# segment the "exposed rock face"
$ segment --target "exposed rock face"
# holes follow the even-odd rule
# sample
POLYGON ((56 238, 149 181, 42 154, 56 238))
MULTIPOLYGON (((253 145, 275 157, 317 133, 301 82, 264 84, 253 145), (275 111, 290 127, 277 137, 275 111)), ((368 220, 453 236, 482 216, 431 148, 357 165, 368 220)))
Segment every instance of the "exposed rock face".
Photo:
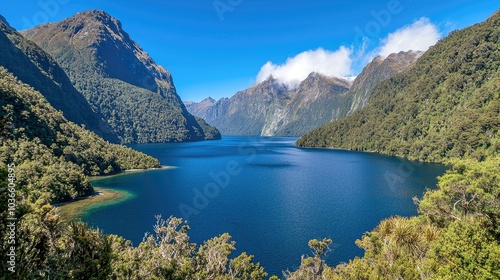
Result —
POLYGON ((349 81, 324 76, 317 73, 313 73, 295 89, 290 89, 276 80, 272 77, 243 91, 237 93, 229 99, 225 98, 216 101, 208 98, 199 103, 189 102, 187 107, 193 114, 204 117, 209 123, 216 126, 226 135, 262 135, 266 136, 283 135, 293 135, 303 130, 300 121, 303 114, 310 114, 311 118, 319 119, 323 118, 327 123, 332 117, 332 113, 322 108, 325 99, 335 99, 335 96, 347 92, 349 85, 349 81))
POLYGON ((417 51, 409 51, 407 52, 403 52, 390 54, 387 58, 377 57, 369 63, 357 77, 354 82, 350 90, 349 95, 350 95, 348 101, 351 105, 346 115, 350 114, 357 110, 364 108, 367 104, 375 88, 379 83, 396 75, 415 63, 415 61, 424 53, 417 51))
POLYGON ((361 74, 352 82, 344 79, 329 77, 316 73, 312 73, 295 88, 290 89, 271 77, 261 83, 257 84, 246 90, 238 92, 231 98, 224 98, 216 101, 210 97, 198 103, 192 102, 185 103, 188 111, 207 120, 207 122, 215 126, 225 135, 253 135, 276 136, 299 136, 311 130, 329 122, 348 115, 366 106, 375 87, 381 82, 410 67, 422 53, 410 51, 391 55, 386 58, 377 57, 365 67, 361 74))
POLYGON ((10 29, 14 30, 14 28, 10 26, 7 20, 1 15, 0 16, 0 22, 2 22, 10 29))

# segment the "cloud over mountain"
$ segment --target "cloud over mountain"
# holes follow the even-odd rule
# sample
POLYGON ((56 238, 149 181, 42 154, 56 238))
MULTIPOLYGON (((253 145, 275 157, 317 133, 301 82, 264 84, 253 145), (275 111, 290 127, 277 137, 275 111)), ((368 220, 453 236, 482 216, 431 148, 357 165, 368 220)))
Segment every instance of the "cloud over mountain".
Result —
POLYGON ((386 57, 392 53, 398 53, 401 51, 407 51, 411 50, 418 51, 425 51, 440 39, 441 35, 436 25, 430 22, 429 18, 422 18, 409 25, 404 27, 394 32, 389 34, 386 38, 382 40, 382 44, 379 49, 379 55, 386 57))
POLYGON ((276 64, 270 61, 262 66, 255 81, 259 83, 265 80, 271 75, 280 82, 290 87, 296 86, 307 77, 310 73, 315 72, 332 77, 344 78, 358 74, 355 71, 358 65, 365 65, 370 61, 377 56, 386 57, 393 53, 405 52, 410 50, 417 51, 425 51, 437 42, 441 37, 438 27, 427 18, 423 17, 410 24, 390 33, 384 38, 380 40, 380 44, 367 52, 365 44, 359 51, 353 51, 354 47, 341 46, 337 51, 332 51, 321 48, 314 50, 307 50, 287 59, 285 63, 281 64, 276 64))
POLYGON ((278 65, 270 61, 267 62, 260 70, 257 77, 257 83, 261 82, 268 78, 271 74, 276 79, 286 85, 292 87, 297 85, 307 77, 312 72, 316 72, 327 76, 344 77, 351 75, 351 70, 352 60, 351 58, 352 50, 343 46, 336 51, 331 51, 321 48, 305 51, 291 58, 288 58, 284 64, 278 65))

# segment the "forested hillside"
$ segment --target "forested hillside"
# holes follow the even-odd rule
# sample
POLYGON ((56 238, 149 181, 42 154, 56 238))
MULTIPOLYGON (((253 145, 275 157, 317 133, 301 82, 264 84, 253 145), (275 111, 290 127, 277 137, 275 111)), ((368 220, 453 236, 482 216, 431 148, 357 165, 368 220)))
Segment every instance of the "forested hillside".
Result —
POLYGON ((17 172, 17 183, 26 188, 25 193, 31 201, 58 202, 93 193, 93 190, 86 177, 93 175, 112 174, 126 169, 159 167, 159 163, 156 159, 120 145, 111 144, 100 138, 95 134, 65 119, 62 113, 54 109, 41 94, 29 86, 19 81, 4 68, 0 68, 0 113, 4 130, 0 151, 0 157, 2 164, 15 164, 17 172))
POLYGON ((331 147, 365 151, 374 151, 386 154, 405 156, 411 159, 429 161, 442 161, 452 157, 459 158, 473 157, 480 159, 498 152, 500 148, 500 116, 500 15, 497 13, 486 21, 463 30, 454 32, 438 43, 423 55, 410 70, 380 84, 376 89, 367 107, 346 118, 328 124, 305 135, 296 142, 299 147, 331 147))

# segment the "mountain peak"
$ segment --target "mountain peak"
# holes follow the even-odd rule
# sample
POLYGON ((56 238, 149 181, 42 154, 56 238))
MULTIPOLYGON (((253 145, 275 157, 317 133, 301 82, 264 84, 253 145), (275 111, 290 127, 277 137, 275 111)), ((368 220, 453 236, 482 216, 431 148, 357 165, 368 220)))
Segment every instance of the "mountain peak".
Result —
POLYGON ((135 43, 130 37, 122 28, 121 22, 104 11, 98 10, 91 10, 78 13, 59 22, 42 24, 31 29, 20 32, 25 36, 31 37, 38 36, 49 36, 54 37, 55 43, 59 43, 60 36, 64 35, 71 41, 71 45, 80 48, 96 47, 108 43, 116 44, 120 43, 130 45, 127 47, 133 49, 135 43))
POLYGON ((103 23, 104 24, 115 23, 120 23, 119 20, 111 16, 111 15, 104 11, 100 10, 88 10, 90 11, 85 11, 77 13, 68 19, 83 19, 90 20, 103 23))
POLYGON ((419 57, 425 52, 421 51, 409 50, 407 51, 401 51, 398 53, 392 53, 387 56, 387 58, 399 58, 404 56, 419 57))
POLYGON ((108 14, 107 12, 99 10, 89 10, 91 11, 86 11, 78 13, 72 17, 66 20, 82 20, 88 24, 94 23, 101 24, 105 26, 110 28, 114 33, 122 33, 123 31, 122 27, 121 22, 117 19, 108 14))
POLYGON ((111 16, 107 12, 98 10, 91 10, 79 13, 58 23, 51 23, 39 26, 22 32, 24 36, 40 43, 43 48, 57 49, 63 46, 85 53, 87 62, 93 65, 88 65, 105 76, 118 79, 133 85, 155 92, 161 91, 165 94, 175 91, 170 73, 164 68, 156 63, 123 29, 119 20, 111 16), (46 41, 42 38, 52 38, 46 41))
POLYGON ((266 87, 283 86, 284 88, 284 85, 280 83, 277 79, 272 76, 274 75, 269 75, 265 80, 257 83, 250 87, 251 88, 259 88, 266 87))
POLYGON ((387 58, 384 59, 383 63, 388 65, 388 67, 390 67, 397 72, 401 72, 403 69, 407 68, 409 64, 413 64, 416 60, 422 56, 424 52, 420 51, 416 51, 411 50, 407 51, 402 51, 398 53, 394 53, 390 54, 387 58))
POLYGON ((206 102, 207 103, 215 103, 216 101, 216 100, 209 96, 209 97, 206 98, 201 101, 200 103, 206 102))
POLYGON ((77 13, 72 17, 90 17, 95 18, 101 20, 105 19, 109 20, 114 18, 106 12, 102 10, 87 10, 89 11, 85 11, 77 13))
POLYGON ((324 75, 321 74, 317 72, 311 72, 307 77, 306 79, 317 79, 324 75))
POLYGON ((322 83, 333 84, 349 89, 352 84, 352 81, 348 80, 348 79, 330 76, 325 75, 317 72, 311 72, 306 79, 302 81, 299 85, 299 89, 304 87, 308 88, 312 86, 313 85, 317 85, 322 83))
POLYGON ((272 74, 268 76, 263 82, 273 83, 277 81, 277 80, 272 74))
POLYGON ((129 36, 122 28, 121 22, 104 11, 98 10, 91 10, 78 13, 71 17, 66 19, 59 23, 56 23, 59 29, 64 32, 68 32, 70 36, 77 40, 85 41, 91 44, 101 41, 106 41, 106 37, 110 37, 124 41, 130 40, 129 36))

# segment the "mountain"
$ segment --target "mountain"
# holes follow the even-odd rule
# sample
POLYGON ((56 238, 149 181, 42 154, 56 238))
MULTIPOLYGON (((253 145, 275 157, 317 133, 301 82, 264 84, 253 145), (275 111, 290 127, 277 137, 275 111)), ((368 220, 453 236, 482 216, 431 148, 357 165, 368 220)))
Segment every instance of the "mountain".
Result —
POLYGON ((171 74, 164 68, 156 64, 152 58, 123 30, 120 22, 105 12, 94 10, 81 13, 57 23, 49 23, 21 32, 25 37, 33 41, 54 57, 66 72, 74 86, 83 94, 94 110, 102 114, 119 138, 122 143, 139 143, 193 141, 209 139, 220 139, 220 134, 216 129, 188 113, 176 91, 171 74))
POLYGON ((207 122, 219 127, 223 134, 228 135, 266 135, 264 127, 277 118, 279 118, 279 114, 283 112, 285 106, 290 100, 290 96, 287 88, 277 82, 272 77, 267 80, 248 89, 237 93, 229 100, 223 99, 218 102, 215 106, 216 110, 212 114, 217 118, 207 122))
POLYGON ((500 43, 500 13, 498 12, 484 22, 459 31, 455 31, 432 47, 408 70, 380 84, 375 90, 368 106, 343 119, 328 124, 305 135, 296 142, 299 147, 329 147, 378 152, 387 154, 404 156, 411 159, 430 161, 442 161, 448 158, 464 158, 473 157, 481 159, 500 150, 500 43))
POLYGON ((87 176, 113 173, 124 169, 160 167, 158 160, 123 146, 109 143, 91 132, 65 119, 62 113, 51 106, 41 93, 34 90, 31 86, 20 81, 0 65, 0 158, 0 199, 9 203, 0 203, 0 261, 1 279, 127 279, 206 279, 209 274, 218 279, 250 279, 263 279, 268 275, 259 264, 253 261, 254 257, 244 252, 230 257, 235 249, 231 236, 227 232, 198 245, 191 242, 187 233, 189 228, 182 219, 171 217, 165 220, 158 215, 153 234, 147 233, 143 241, 134 248, 131 242, 117 235, 104 234, 101 229, 94 229, 80 221, 64 220, 59 214, 62 209, 49 204, 66 201, 95 193, 87 176), (170 254, 173 250, 182 253, 170 254), (220 268, 214 273, 215 265, 220 268), (213 259, 212 255, 221 256, 213 259))
POLYGON ((118 138, 112 131, 107 122, 103 121, 102 116, 93 110, 81 93, 75 89, 66 74, 52 57, 35 44, 26 39, 8 25, 4 18, 0 18, 0 65, 7 69, 23 82, 30 85, 43 94, 46 99, 58 110, 62 111, 65 117, 69 120, 77 124, 83 125, 92 131, 112 142, 117 142, 118 138))
POLYGON ((378 57, 368 64, 353 82, 316 73, 312 73, 296 88, 287 88, 271 77, 261 83, 257 84, 246 90, 238 92, 231 98, 224 98, 216 101, 210 97, 198 103, 194 102, 185 102, 187 110, 194 115, 204 118, 209 123, 217 127, 224 135, 255 135, 278 136, 300 136, 322 125, 345 116, 366 106, 371 94, 378 83, 391 77, 411 66, 422 53, 410 51, 390 55, 386 58, 378 57))
POLYGON ((216 117, 217 116, 212 116, 211 111, 212 113, 212 109, 216 104, 216 100, 210 97, 208 97, 200 102, 196 102, 188 101, 184 102, 184 104, 187 110, 194 115, 195 115, 204 119, 212 119, 216 117), (195 114, 191 112, 196 112, 196 114, 195 114))
POLYGON ((281 122, 273 122, 277 127, 275 134, 285 136, 296 136, 301 135, 319 126, 339 117, 339 106, 346 95, 351 84, 351 82, 347 80, 332 77, 328 77, 317 73, 311 73, 306 79, 299 84, 298 88, 292 93, 293 97, 288 105, 285 109, 286 114, 281 122))

